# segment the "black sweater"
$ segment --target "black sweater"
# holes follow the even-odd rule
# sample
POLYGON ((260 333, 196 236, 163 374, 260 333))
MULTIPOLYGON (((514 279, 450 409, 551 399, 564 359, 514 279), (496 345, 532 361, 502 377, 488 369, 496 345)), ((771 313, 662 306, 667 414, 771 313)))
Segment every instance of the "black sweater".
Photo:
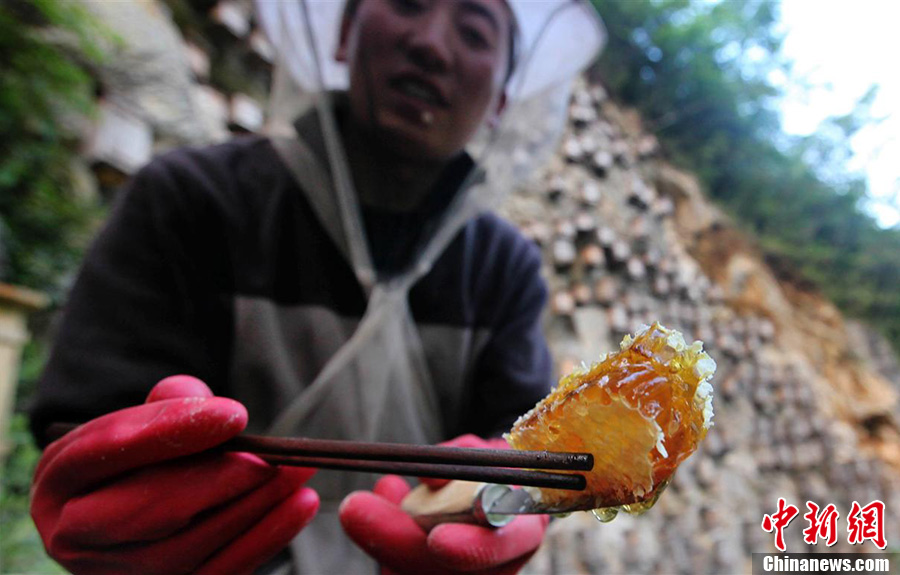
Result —
MULTIPOLYGON (((158 158, 136 175, 89 252, 71 295, 51 357, 39 385, 31 426, 42 444, 44 427, 54 421, 81 421, 141 402, 155 382, 174 373, 190 373, 206 381, 216 394, 236 398, 248 406, 252 430, 263 430, 298 390, 302 390, 351 332, 366 308, 366 298, 352 271, 267 139, 252 136, 209 148, 177 150, 158 158), (292 359, 293 390, 272 383, 263 342, 273 341, 250 316, 262 305, 291 321, 276 337, 292 359), (348 332, 328 335, 323 316, 348 332)), ((448 438, 466 432, 489 436, 503 430, 549 390, 552 363, 540 328, 540 314, 546 299, 538 250, 511 226, 493 214, 484 214, 465 225, 430 271, 410 292, 409 301, 437 390, 448 438)))

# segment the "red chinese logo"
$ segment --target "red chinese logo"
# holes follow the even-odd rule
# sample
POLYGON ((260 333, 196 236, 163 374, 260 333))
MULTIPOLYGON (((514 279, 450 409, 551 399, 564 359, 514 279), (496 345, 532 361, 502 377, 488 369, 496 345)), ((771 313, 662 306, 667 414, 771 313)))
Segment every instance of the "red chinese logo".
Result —
POLYGON ((885 505, 882 501, 876 500, 861 508, 858 502, 853 501, 848 518, 848 543, 853 544, 862 544, 867 538, 882 550, 886 545, 883 522, 885 505))
POLYGON ((808 544, 816 544, 820 536, 826 541, 826 545, 830 547, 837 542, 837 522, 839 514, 834 504, 828 504, 819 514, 819 505, 807 500, 806 505, 810 511, 804 515, 809 525, 803 532, 804 536, 804 541, 808 544))
POLYGON ((775 531, 775 545, 780 551, 784 552, 786 548, 785 545, 783 531, 799 512, 798 507, 791 505, 785 505, 784 498, 778 498, 778 511, 771 516, 767 514, 762 518, 762 529, 767 532, 775 531))
MULTIPOLYGON (((848 543, 852 545, 860 545, 870 539, 879 549, 886 549, 886 540, 884 530, 884 520, 885 504, 878 499, 863 507, 858 502, 853 501, 848 517, 848 543)), ((807 501, 806 505, 809 511, 803 516, 809 525, 803 530, 803 542, 812 545, 817 544, 821 537, 829 547, 837 542, 837 525, 840 514, 834 504, 828 504, 823 508, 811 501, 807 501)), ((786 503, 783 498, 779 498, 777 512, 771 515, 763 515, 761 526, 764 531, 775 534, 775 545, 780 552, 786 551, 784 531, 799 512, 797 507, 786 503)))

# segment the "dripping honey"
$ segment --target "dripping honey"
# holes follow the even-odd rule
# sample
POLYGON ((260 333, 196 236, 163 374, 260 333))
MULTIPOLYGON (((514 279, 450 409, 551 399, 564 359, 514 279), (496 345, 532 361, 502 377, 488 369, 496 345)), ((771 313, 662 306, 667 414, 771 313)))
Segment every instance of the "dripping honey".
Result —
POLYGON ((677 333, 678 343, 673 347, 672 331, 655 324, 638 334, 634 341, 627 337, 620 351, 610 355, 589 369, 576 372, 562 379, 557 389, 517 422, 507 438, 514 448, 594 453, 595 471, 587 474, 588 488, 579 495, 555 490, 541 490, 547 506, 586 509, 628 505, 624 509, 631 512, 643 511, 653 504, 681 461, 693 452, 707 431, 703 402, 698 400, 697 390, 703 379, 696 368, 701 359, 710 360, 698 345, 686 346, 677 333))

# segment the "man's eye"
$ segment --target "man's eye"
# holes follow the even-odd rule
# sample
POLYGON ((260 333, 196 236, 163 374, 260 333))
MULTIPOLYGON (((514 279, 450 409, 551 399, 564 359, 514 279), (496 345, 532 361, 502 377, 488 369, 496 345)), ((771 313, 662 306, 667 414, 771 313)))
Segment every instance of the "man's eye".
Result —
POLYGON ((392 5, 398 13, 405 14, 413 14, 421 11, 424 6, 423 0, 390 0, 392 5))
POLYGON ((480 49, 487 48, 491 45, 484 34, 476 28, 469 26, 462 26, 461 34, 465 42, 471 46, 480 49))

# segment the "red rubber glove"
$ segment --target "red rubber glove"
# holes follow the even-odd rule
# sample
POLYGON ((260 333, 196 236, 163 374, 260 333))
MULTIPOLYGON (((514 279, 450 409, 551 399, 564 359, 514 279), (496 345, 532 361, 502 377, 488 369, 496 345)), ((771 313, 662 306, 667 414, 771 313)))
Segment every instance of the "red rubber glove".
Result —
POLYGON ((247 425, 247 409, 234 400, 214 396, 204 382, 188 376, 173 376, 158 383, 149 394, 146 404, 107 414, 89 422, 48 446, 39 462, 32 487, 31 514, 49 555, 75 574, 112 574, 249 573, 280 551, 315 516, 319 503, 316 492, 302 486, 315 470, 274 467, 250 454, 206 451, 239 434, 247 425))
MULTIPOLYGON (((410 574, 449 575, 459 573, 470 573, 482 575, 512 575, 518 572, 537 550, 542 541, 549 519, 543 515, 520 516, 506 526, 494 529, 471 525, 449 523, 437 526, 427 535, 399 505, 410 489, 406 481, 397 476, 390 475, 382 478, 376 485, 373 492, 359 491, 347 495, 340 508, 340 520, 345 531, 352 540, 381 564, 383 574, 410 574)), ((500 440, 485 441, 468 434, 443 444, 464 447, 482 447, 505 448, 506 444, 500 440)))

